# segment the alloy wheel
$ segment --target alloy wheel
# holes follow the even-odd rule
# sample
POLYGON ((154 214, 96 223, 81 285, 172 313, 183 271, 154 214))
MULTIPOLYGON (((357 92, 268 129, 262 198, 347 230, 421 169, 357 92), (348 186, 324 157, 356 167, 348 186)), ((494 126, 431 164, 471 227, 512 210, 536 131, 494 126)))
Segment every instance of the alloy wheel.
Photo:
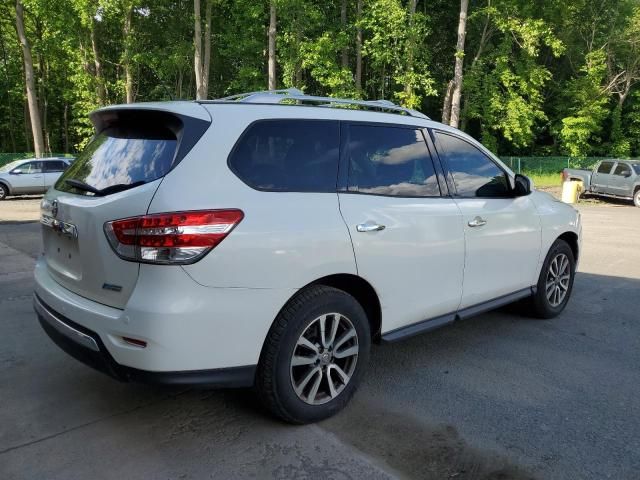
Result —
POLYGON ((292 385, 297 397, 309 405, 321 405, 334 399, 342 392, 351 379, 355 370, 359 351, 358 336, 355 328, 348 318, 338 313, 329 313, 320 316, 313 320, 305 329, 296 343, 290 362, 290 376, 292 385))
POLYGON ((569 259, 566 254, 560 253, 553 258, 549 265, 546 279, 545 288, 546 296, 551 306, 555 308, 562 304, 568 292, 571 278, 571 268, 569 259))

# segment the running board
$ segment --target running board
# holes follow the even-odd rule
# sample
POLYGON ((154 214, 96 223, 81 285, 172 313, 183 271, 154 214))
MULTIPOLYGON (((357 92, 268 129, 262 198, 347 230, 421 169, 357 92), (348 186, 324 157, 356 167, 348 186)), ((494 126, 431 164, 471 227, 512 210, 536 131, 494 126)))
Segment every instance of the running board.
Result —
POLYGON ((381 338, 384 343, 391 343, 422 333, 428 332, 452 323, 457 320, 465 320, 500 307, 528 297, 536 293, 537 287, 533 286, 469 307, 456 312, 418 322, 383 334, 381 338))

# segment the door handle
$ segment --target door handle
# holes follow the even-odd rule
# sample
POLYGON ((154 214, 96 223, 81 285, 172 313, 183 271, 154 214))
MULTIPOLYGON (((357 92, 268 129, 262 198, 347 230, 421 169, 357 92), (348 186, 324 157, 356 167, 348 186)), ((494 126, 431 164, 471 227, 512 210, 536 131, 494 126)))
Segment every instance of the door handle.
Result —
POLYGON ((373 222, 364 222, 366 223, 358 224, 355 229, 359 232, 366 232, 381 231, 385 229, 385 225, 377 224, 373 222))
POLYGON ((478 227, 483 226, 488 222, 479 216, 476 216, 474 219, 468 222, 469 227, 478 227))

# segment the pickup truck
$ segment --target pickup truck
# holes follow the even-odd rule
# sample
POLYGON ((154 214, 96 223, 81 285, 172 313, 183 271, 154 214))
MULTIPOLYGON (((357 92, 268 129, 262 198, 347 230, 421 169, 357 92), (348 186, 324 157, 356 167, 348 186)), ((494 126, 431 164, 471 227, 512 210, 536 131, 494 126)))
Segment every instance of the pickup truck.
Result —
POLYGON ((584 193, 599 196, 633 200, 635 206, 640 207, 640 160, 620 160, 613 159, 599 161, 592 170, 572 169, 564 169, 562 173, 563 180, 575 181, 579 180, 584 182, 584 193))

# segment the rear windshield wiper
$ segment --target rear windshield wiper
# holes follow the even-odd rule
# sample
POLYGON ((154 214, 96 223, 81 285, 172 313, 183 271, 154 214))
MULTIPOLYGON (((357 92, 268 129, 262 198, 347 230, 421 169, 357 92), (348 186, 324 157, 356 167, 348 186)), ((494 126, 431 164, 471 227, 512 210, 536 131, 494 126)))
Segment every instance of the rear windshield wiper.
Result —
POLYGON ((72 187, 82 191, 90 192, 100 197, 102 194, 101 190, 97 189, 94 187, 82 181, 74 179, 65 179, 65 183, 72 187))
POLYGON ((103 196, 126 190, 132 188, 142 185, 146 183, 145 181, 140 181, 134 182, 130 184, 117 184, 106 187, 102 189, 98 189, 82 181, 74 179, 66 179, 65 182, 72 187, 80 190, 90 192, 97 196, 103 196))
POLYGON ((107 195, 126 190, 148 183, 144 181, 138 181, 128 184, 117 184, 106 187, 100 190, 99 191, 101 196, 107 195))

